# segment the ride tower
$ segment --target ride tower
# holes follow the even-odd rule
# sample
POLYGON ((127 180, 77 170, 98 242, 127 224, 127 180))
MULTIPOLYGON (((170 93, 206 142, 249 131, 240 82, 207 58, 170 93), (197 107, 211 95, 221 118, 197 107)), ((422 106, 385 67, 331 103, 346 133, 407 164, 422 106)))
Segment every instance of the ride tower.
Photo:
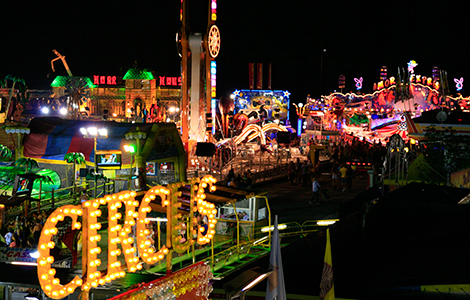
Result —
POLYGON ((220 48, 220 32, 215 23, 217 19, 217 0, 209 0, 209 8, 206 32, 204 34, 191 31, 189 20, 189 0, 181 0, 181 5, 180 18, 182 26, 177 35, 178 50, 179 54, 182 59, 181 66, 182 88, 182 121, 181 126, 183 143, 189 154, 191 153, 194 145, 198 142, 204 142, 209 140, 211 135, 210 130, 216 127, 211 124, 215 118, 216 74, 216 65, 215 58, 218 56, 220 48))

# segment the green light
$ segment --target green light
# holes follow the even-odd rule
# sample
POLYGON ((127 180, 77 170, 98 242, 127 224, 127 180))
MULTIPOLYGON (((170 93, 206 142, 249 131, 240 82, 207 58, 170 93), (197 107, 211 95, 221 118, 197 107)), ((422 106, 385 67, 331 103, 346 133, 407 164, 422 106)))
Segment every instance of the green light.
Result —
POLYGON ((132 68, 130 69, 129 69, 123 78, 124 80, 128 80, 132 79, 137 80, 151 80, 155 79, 152 73, 146 69, 142 70, 136 68, 132 68))
POLYGON ((133 145, 124 145, 124 149, 126 152, 135 153, 135 146, 133 145))
POLYGON ((57 76, 51 84, 51 87, 65 87, 67 81, 69 77, 67 76, 57 76))
POLYGON ((85 87, 89 88, 93 88, 96 87, 92 82, 90 78, 88 77, 81 77, 75 76, 77 77, 61 76, 57 76, 51 84, 51 87, 66 87, 68 82, 71 78, 83 78, 85 82, 85 87))

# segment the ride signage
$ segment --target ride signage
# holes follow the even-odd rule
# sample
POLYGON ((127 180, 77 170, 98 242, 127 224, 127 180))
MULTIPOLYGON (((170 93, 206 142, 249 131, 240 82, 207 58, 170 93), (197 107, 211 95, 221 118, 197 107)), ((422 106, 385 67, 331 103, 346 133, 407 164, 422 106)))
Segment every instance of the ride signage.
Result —
POLYGON ((53 299, 61 299, 74 292, 77 287, 81 287, 83 292, 125 276, 126 272, 117 257, 123 253, 128 273, 142 269, 142 261, 149 264, 153 264, 163 259, 171 250, 181 253, 187 250, 195 241, 189 237, 193 234, 187 234, 187 239, 181 239, 180 231, 186 224, 178 210, 181 204, 177 198, 182 194, 178 190, 185 185, 190 185, 190 204, 188 228, 192 228, 197 224, 198 244, 205 244, 209 242, 215 234, 216 212, 214 204, 205 201, 207 189, 211 193, 216 190, 215 179, 209 175, 202 178, 195 178, 187 183, 177 183, 171 184, 166 187, 156 186, 147 191, 140 203, 135 199, 136 193, 132 191, 125 191, 84 202, 80 205, 67 205, 60 207, 53 212, 45 222, 38 244, 38 275, 40 284, 46 295, 53 299), (53 236, 58 233, 57 223, 63 221, 65 217, 70 217, 72 221, 72 228, 76 230, 82 229, 82 256, 84 277, 75 276, 68 284, 61 285, 59 279, 54 277, 56 271, 51 266, 55 259, 50 254, 50 250, 54 248, 53 236), (150 204, 157 199, 161 201, 161 205, 167 208, 168 226, 168 234, 171 234, 171 241, 157 251, 151 248, 151 242, 147 237, 151 233, 147 228, 149 221, 146 216, 152 210, 150 204), (101 214, 100 205, 107 205, 108 213, 108 257, 107 270, 97 270, 102 261, 97 257, 101 250, 97 243, 102 239, 98 232, 101 228, 101 224, 97 220, 101 214), (208 217, 208 230, 196 222, 194 215, 196 211, 208 217), (136 241, 130 235, 135 225, 136 241), (124 205, 125 217, 118 211, 124 205), (82 223, 78 222, 78 217, 82 217, 82 223), (117 247, 121 243, 121 250, 117 247))

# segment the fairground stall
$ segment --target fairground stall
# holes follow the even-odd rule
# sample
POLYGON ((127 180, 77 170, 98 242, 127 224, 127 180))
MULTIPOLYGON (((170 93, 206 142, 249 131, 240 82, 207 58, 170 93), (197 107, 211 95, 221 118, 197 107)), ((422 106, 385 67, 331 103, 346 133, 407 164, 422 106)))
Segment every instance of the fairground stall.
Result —
POLYGON ((183 181, 186 177, 186 169, 184 152, 179 134, 174 123, 142 123, 138 124, 128 123, 79 121, 67 120, 51 117, 32 119, 29 125, 31 131, 24 139, 24 157, 33 159, 45 166, 56 171, 64 182, 63 186, 72 186, 76 180, 76 185, 87 187, 95 185, 93 178, 99 173, 97 184, 102 192, 106 182, 111 180, 120 187, 115 189, 123 189, 131 184, 139 189, 143 189, 149 175, 149 181, 157 184, 183 181), (70 154, 79 153, 83 155, 83 159, 67 159, 70 154))

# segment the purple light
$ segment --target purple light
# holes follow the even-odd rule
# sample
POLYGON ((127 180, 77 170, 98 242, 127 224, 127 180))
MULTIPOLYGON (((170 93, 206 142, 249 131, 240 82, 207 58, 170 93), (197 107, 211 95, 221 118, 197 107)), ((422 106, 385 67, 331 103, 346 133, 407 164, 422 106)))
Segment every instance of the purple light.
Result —
POLYGON ((462 76, 460 79, 454 78, 454 82, 456 83, 456 90, 458 91, 462 90, 463 86, 463 82, 464 80, 462 76))
POLYGON ((362 89, 362 85, 363 79, 362 77, 358 78, 360 79, 354 78, 354 80, 356 83, 355 85, 357 90, 358 90, 362 89))

